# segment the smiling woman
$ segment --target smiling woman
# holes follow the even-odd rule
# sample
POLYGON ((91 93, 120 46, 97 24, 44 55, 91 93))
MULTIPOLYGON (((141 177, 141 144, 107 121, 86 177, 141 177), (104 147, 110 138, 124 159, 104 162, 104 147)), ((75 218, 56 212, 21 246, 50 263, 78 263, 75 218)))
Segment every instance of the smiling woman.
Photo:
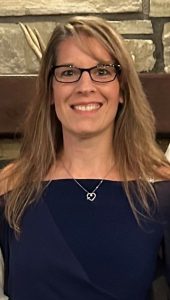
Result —
POLYGON ((113 58, 108 52, 103 45, 94 38, 83 35, 78 37, 83 42, 78 41, 73 37, 70 37, 60 43, 58 47, 57 58, 57 65, 51 70, 54 72, 53 83, 53 93, 52 100, 55 106, 56 114, 62 125, 62 132, 66 148, 72 141, 72 139, 83 136, 90 136, 99 134, 104 144, 105 138, 112 140, 113 133, 114 119, 116 115, 119 103, 122 102, 119 83, 117 76, 120 76, 120 65, 113 64, 113 58), (96 58, 92 54, 92 46, 97 49, 96 58), (86 45, 83 50, 81 46, 82 42, 86 45), (69 48, 69 52, 65 51, 69 48), (115 71, 119 68, 119 72, 115 71))
POLYGON ((85 16, 87 17, 75 17, 67 22, 57 25, 50 39, 42 59, 38 80, 36 97, 25 121, 25 130, 19 158, 1 172, 0 185, 2 213, 0 239, 5 267, 5 281, 4 288, 5 294, 14 300, 56 299, 95 300, 148 300, 151 296, 151 289, 158 265, 159 248, 163 247, 163 257, 159 258, 164 270, 166 267, 167 282, 170 282, 170 238, 170 164, 155 142, 154 118, 141 85, 132 60, 124 44, 123 38, 117 33, 107 21, 97 17, 85 16))

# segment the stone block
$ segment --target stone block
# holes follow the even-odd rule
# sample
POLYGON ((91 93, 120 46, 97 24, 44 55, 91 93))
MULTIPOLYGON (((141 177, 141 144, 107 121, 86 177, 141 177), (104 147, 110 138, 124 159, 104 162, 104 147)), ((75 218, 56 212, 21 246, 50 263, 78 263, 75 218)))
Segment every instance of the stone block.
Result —
POLYGON ((37 70, 38 65, 38 61, 34 55, 32 55, 32 51, 33 50, 29 49, 22 32, 18 24, 0 24, 0 41, 1 39, 0 48, 0 73, 3 74, 11 74, 16 73, 21 74, 23 73, 34 72, 35 68, 37 70), (34 70, 33 71, 32 66, 34 66, 34 70))
POLYGON ((155 45, 154 45, 152 40, 147 40, 135 39, 129 40, 131 39, 126 39, 125 42, 129 51, 134 59, 135 66, 137 71, 140 72, 148 72, 152 70, 154 66, 155 62, 155 59, 153 55, 155 49, 155 45))
POLYGON ((150 0, 150 17, 170 17, 170 0, 150 0))
POLYGON ((115 13, 120 12, 118 13, 133 12, 142 12, 142 0, 126 0, 126 2, 123 0, 107 0, 103 1, 99 0, 64 0, 66 1, 60 0, 47 0, 49 1, 43 0, 38 1, 32 0, 16 0, 18 1, 8 0, 9 1, 0 0, 0 16, 12 16, 35 15, 68 14, 94 13, 115 13))
MULTIPOLYGON (((39 62, 36 56, 33 51, 28 44, 22 31, 19 24, 4 24, 0 23, 0 38, 2 42, 0 45, 0 74, 34 74, 38 72, 39 66, 39 62)), ((135 64, 138 72, 144 71, 148 71, 152 70, 155 61, 153 57, 153 53, 155 48, 153 42, 150 40, 139 40, 134 39, 128 40, 126 42, 130 52, 135 58, 135 64)), ((39 32, 43 39, 46 44, 51 33, 55 26, 55 23, 51 22, 39 22, 33 23, 27 23, 32 29, 36 28, 39 32), (44 27, 46 29, 44 32, 44 27)), ((150 23, 148 27, 146 28, 150 28, 150 23)), ((151 29, 147 30, 147 32, 151 29)))
MULTIPOLYGON (((29 46, 19 24, 4 24, 0 23, 0 41, 1 39, 0 48, 0 74, 27 74, 31 73, 32 74, 37 73, 39 66, 39 62, 36 56, 33 51, 29 46)), ((52 31, 56 24, 52 22, 44 22, 42 23, 38 22, 36 23, 29 23, 29 25, 32 29, 35 28, 39 31, 40 35, 42 36, 45 43, 46 44, 50 35, 52 31)))
POLYGON ((111 22, 118 32, 122 34, 153 34, 153 30, 151 21, 147 20, 129 20, 127 21, 111 21, 111 22))
POLYGON ((148 17, 149 13, 150 4, 150 0, 143 0, 143 12, 144 16, 148 17))
POLYGON ((164 59, 165 69, 164 67, 165 72, 170 73, 170 21, 168 24, 167 22, 164 26, 163 34, 162 39, 164 47, 164 59))

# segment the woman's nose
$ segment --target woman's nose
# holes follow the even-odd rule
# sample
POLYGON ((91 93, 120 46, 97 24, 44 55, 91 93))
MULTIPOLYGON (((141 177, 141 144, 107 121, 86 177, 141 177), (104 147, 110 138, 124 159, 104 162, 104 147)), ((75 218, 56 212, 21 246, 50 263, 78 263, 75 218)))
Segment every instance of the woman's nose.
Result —
POLYGON ((77 90, 80 92, 94 92, 96 89, 94 81, 91 79, 90 75, 87 71, 83 71, 81 76, 78 82, 77 83, 77 90))

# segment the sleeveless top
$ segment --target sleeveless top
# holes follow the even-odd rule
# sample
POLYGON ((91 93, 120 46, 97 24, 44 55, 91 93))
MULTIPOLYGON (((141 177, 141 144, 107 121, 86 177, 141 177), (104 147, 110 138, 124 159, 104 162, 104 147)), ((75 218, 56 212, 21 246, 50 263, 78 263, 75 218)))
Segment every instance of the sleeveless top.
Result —
MULTIPOLYGON (((153 217, 140 217, 140 224, 138 224, 133 214, 121 182, 105 180, 97 191, 97 197, 93 202, 86 200, 86 193, 77 185, 73 179, 54 180, 47 185, 39 199, 28 207, 22 219, 21 236, 17 239, 5 220, 1 209, 0 241, 5 265, 5 291, 10 300, 86 300, 146 300, 150 299, 151 286, 156 276, 157 266, 164 273, 170 285, 170 181, 165 181, 153 183, 158 197, 158 207, 153 213, 153 217)), ((87 190, 92 191, 99 181, 95 179, 80 179, 79 181, 87 190)), ((142 215, 143 212, 137 198, 135 180, 128 183, 133 193, 134 202, 142 215)), ((151 204, 149 196, 147 202, 151 204)))

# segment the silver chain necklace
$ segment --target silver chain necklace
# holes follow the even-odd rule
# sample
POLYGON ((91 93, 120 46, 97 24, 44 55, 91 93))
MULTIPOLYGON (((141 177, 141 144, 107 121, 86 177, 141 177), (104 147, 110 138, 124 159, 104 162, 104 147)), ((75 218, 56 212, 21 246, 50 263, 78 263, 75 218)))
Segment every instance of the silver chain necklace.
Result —
POLYGON ((96 197, 96 192, 103 182, 104 180, 110 172, 113 167, 115 163, 114 163, 106 174, 103 178, 104 179, 101 179, 95 188, 90 192, 78 182, 79 181, 75 179, 70 172, 66 167, 64 163, 63 164, 63 160, 62 162, 63 166, 66 171, 69 175, 80 188, 86 192, 86 199, 90 201, 94 201, 96 197))

